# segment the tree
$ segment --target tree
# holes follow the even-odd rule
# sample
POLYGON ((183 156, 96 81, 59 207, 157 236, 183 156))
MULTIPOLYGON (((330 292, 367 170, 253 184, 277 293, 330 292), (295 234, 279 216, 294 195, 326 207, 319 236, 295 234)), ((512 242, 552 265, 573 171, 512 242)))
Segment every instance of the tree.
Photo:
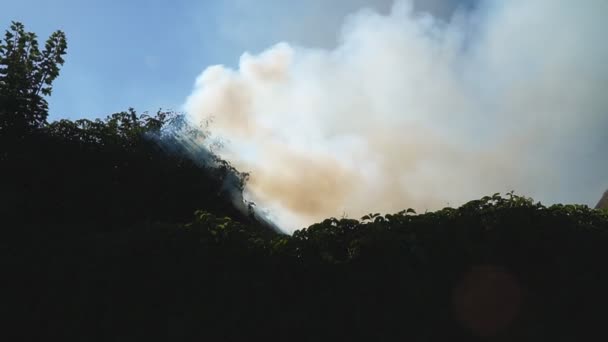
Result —
POLYGON ((43 51, 39 50, 37 38, 35 33, 25 31, 24 25, 18 22, 12 22, 10 29, 5 32, 4 39, 0 39, 0 134, 14 134, 21 136, 31 130, 45 125, 48 114, 48 104, 44 97, 51 95, 53 82, 59 74, 60 67, 64 62, 63 57, 66 53, 67 45, 65 34, 61 31, 55 31, 47 40, 43 51))

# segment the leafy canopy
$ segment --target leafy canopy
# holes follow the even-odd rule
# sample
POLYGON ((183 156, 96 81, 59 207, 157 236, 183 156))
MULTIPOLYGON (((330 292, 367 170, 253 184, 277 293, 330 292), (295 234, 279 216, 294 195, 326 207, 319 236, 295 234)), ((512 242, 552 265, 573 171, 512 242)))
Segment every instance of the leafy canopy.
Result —
POLYGON ((32 129, 44 126, 48 115, 48 104, 44 97, 52 94, 52 83, 59 74, 60 68, 64 63, 63 57, 66 53, 67 45, 65 33, 59 30, 52 33, 46 41, 42 52, 39 48, 37 37, 35 33, 25 31, 24 25, 18 22, 12 22, 10 29, 5 32, 4 38, 0 40, 0 134, 16 133, 21 135, 32 129))

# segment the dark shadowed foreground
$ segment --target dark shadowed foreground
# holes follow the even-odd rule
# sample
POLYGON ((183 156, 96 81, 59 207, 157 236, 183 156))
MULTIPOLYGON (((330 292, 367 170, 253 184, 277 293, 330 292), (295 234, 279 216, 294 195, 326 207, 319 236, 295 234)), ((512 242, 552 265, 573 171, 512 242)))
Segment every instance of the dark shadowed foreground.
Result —
POLYGON ((605 263, 608 258, 608 213, 581 206, 554 206, 547 208, 522 198, 494 196, 471 202, 460 208, 419 215, 405 212, 393 215, 371 216, 362 221, 329 219, 290 236, 267 234, 233 220, 198 211, 191 224, 131 224, 109 232, 98 232, 85 223, 67 233, 64 226, 38 224, 34 226, 8 225, 2 247, 5 266, 5 308, 10 309, 14 340, 70 339, 96 341, 137 340, 282 340, 305 341, 333 340, 496 341, 570 341, 595 337, 607 338, 603 313, 608 302, 605 263))

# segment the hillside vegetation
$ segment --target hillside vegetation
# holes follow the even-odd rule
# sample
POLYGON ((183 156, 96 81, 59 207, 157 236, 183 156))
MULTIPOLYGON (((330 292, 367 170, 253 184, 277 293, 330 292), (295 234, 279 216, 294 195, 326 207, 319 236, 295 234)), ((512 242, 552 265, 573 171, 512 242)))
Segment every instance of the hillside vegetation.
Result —
POLYGON ((67 47, 64 33, 58 31, 49 38, 43 51, 38 51, 36 36, 15 22, 0 42, 0 209, 3 310, 9 315, 6 341, 72 340, 87 341, 197 340, 220 341, 250 341, 263 340, 308 341, 362 340, 381 341, 545 341, 606 340, 605 311, 608 304, 608 274, 604 268, 608 255, 608 212, 579 205, 544 205, 513 193, 489 195, 461 206, 417 215, 411 208, 395 214, 369 214, 359 220, 330 218, 288 236, 278 233, 235 204, 248 177, 208 151, 187 149, 175 136, 163 132, 193 132, 180 114, 159 111, 156 115, 140 114, 131 109, 110 115, 106 119, 48 122, 45 96, 50 96, 52 80, 58 76, 67 47))

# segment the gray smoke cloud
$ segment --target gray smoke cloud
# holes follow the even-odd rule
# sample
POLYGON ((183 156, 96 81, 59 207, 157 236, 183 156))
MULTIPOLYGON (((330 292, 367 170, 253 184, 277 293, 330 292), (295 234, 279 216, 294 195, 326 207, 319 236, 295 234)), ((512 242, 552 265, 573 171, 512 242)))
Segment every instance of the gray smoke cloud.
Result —
MULTIPOLYGON (((218 29, 223 45, 230 42, 235 48, 241 48, 240 52, 246 50, 258 51, 279 41, 287 40, 292 44, 329 49, 335 47, 338 38, 336 34, 339 30, 345 16, 364 8, 368 8, 383 14, 389 14, 394 0, 318 0, 296 1, 270 0, 223 0, 219 9, 218 29), (273 19, 269 26, 269 18, 273 19)), ((456 10, 465 10, 473 8, 481 0, 412 0, 412 10, 419 12, 426 12, 443 20, 448 20, 456 10)))
MULTIPOLYGON (((330 216, 359 217, 370 212, 394 212, 410 207, 420 211, 439 209, 448 205, 455 206, 491 193, 513 191, 546 203, 594 203, 608 184, 608 66, 608 45, 604 43, 604 19, 608 13, 608 2, 601 0, 572 1, 560 0, 507 0, 478 3, 473 10, 451 10, 448 17, 415 10, 412 1, 397 1, 387 14, 366 8, 346 17, 334 48, 310 48, 281 42, 258 54, 244 53, 236 70, 218 64, 204 69, 184 107, 192 121, 212 120, 211 133, 224 144, 217 152, 240 170, 252 173, 244 196, 258 204, 277 225, 288 233, 330 216)), ((212 144, 212 138, 201 143, 212 144)))

